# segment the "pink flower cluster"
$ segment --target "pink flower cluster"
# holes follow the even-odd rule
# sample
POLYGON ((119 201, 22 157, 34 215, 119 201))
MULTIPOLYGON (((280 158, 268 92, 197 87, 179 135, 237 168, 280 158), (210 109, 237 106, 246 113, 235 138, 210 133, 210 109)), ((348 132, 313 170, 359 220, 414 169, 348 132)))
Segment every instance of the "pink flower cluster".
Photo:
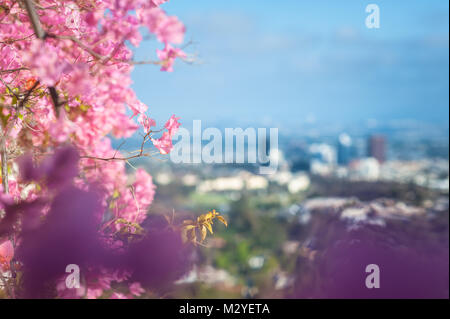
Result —
MULTIPOLYGON (((176 117, 172 116, 165 125, 161 138, 153 138, 151 128, 156 126, 156 122, 145 114, 148 108, 146 104, 142 103, 131 88, 132 51, 125 42, 138 46, 142 39, 141 30, 145 26, 165 48, 156 52, 162 71, 172 71, 175 59, 187 57, 182 50, 173 46, 182 44, 186 27, 175 16, 168 16, 159 6, 166 0, 76 0, 72 1, 40 0, 35 8, 42 27, 47 33, 46 39, 37 39, 26 9, 15 0, 2 0, 0 12, 0 65, 2 81, 0 85, 0 113, 2 129, 8 128, 7 132, 6 147, 20 153, 32 153, 36 155, 31 165, 40 165, 44 154, 48 154, 61 145, 71 144, 76 147, 81 157, 79 164, 80 173, 76 180, 76 186, 82 189, 88 184, 96 184, 101 195, 103 209, 100 217, 111 215, 115 218, 138 224, 144 220, 155 193, 155 187, 149 174, 139 168, 131 179, 127 176, 124 161, 103 161, 95 158, 122 157, 120 153, 112 148, 110 137, 122 138, 129 137, 141 126, 155 147, 163 154, 169 153, 172 148, 172 138, 180 125, 176 117), (58 106, 49 90, 50 86, 56 91, 58 106), (22 105, 18 97, 28 96, 22 105)), ((48 189, 41 185, 24 183, 19 180, 15 160, 10 159, 9 193, 12 200, 29 199, 47 195, 48 189)), ((88 297, 98 297, 111 288, 109 282, 126 280, 108 270, 92 270, 98 274, 97 280, 105 284, 88 286, 88 297)), ((0 270, 5 270, 12 255, 10 242, 0 242, 0 270)), ((130 285, 130 293, 126 296, 137 296, 143 292, 138 282, 130 285)))
POLYGON ((157 53, 158 57, 161 61, 162 67, 161 66, 161 71, 173 72, 173 65, 176 58, 186 58, 186 55, 181 49, 172 47, 170 44, 167 44, 163 50, 161 50, 157 49, 157 53))
POLYGON ((179 121, 178 123, 179 118, 176 118, 174 115, 166 122, 165 127, 168 130, 163 133, 163 134, 161 138, 157 139, 152 139, 153 144, 158 148, 161 154, 167 154, 173 149, 172 140, 173 135, 177 132, 180 125, 179 121))
POLYGON ((184 25, 179 21, 177 17, 173 16, 167 16, 165 12, 161 9, 152 5, 146 6, 145 5, 136 11, 139 19, 140 19, 142 24, 146 25, 149 31, 155 34, 158 40, 166 44, 170 43, 177 44, 181 44, 183 41, 185 30, 184 25))
POLYGON ((65 73, 69 73, 71 69, 71 66, 68 62, 64 60, 64 56, 60 56, 61 52, 56 48, 47 42, 44 42, 38 39, 34 39, 30 44, 29 51, 24 53, 22 62, 26 65, 28 65, 38 78, 42 84, 49 86, 54 86, 65 73))
MULTIPOLYGON (((148 6, 144 6, 136 12, 142 24, 147 26, 148 30, 156 35, 157 39, 165 44, 165 48, 162 50, 157 49, 157 54, 162 66, 160 70, 171 72, 173 71, 173 64, 176 58, 186 58, 186 54, 181 49, 172 47, 171 44, 180 44, 183 42, 185 31, 185 26, 174 16, 167 16, 165 12, 161 9, 152 5, 148 6)), ((161 3, 165 1, 153 1, 153 3, 161 3)))
POLYGON ((12 244, 10 240, 6 240, 1 243, 0 244, 0 272, 5 272, 10 269, 10 268, 9 264, 13 257, 14 253, 14 249, 12 244))
MULTIPOLYGON (((159 150, 161 154, 165 155, 169 153, 173 149, 172 139, 175 134, 178 130, 181 124, 177 121, 181 118, 176 118, 173 114, 170 119, 166 123, 164 127, 167 131, 163 132, 161 137, 156 139, 154 138, 150 138, 154 146, 159 150)), ((152 133, 151 128, 156 125, 155 120, 151 119, 146 115, 142 113, 139 117, 138 122, 143 126, 145 134, 149 135, 152 133)))

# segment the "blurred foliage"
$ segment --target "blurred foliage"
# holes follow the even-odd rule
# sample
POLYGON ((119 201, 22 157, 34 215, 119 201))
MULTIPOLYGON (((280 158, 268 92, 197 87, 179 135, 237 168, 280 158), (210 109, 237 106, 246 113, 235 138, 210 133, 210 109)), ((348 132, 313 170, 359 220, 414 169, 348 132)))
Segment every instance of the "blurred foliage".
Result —
MULTIPOLYGON (((308 248, 311 238, 315 238, 312 244, 319 250, 333 242, 335 235, 332 229, 327 226, 335 217, 333 211, 327 211, 312 218, 306 225, 299 220, 299 211, 290 212, 292 206, 297 209, 305 199, 320 197, 353 197, 357 200, 368 201, 381 198, 389 198, 412 205, 421 206, 425 200, 434 201, 443 195, 438 192, 432 191, 414 185, 389 183, 352 182, 328 180, 314 177, 310 188, 305 192, 291 194, 279 185, 271 183, 266 190, 252 191, 198 193, 195 188, 176 183, 158 187, 159 197, 154 201, 159 211, 164 211, 157 206, 172 204, 165 211, 171 211, 174 207, 181 219, 196 219, 202 211, 215 208, 222 213, 228 222, 228 228, 218 227, 214 230, 214 234, 205 240, 206 247, 197 247, 195 261, 197 265, 211 265, 217 270, 226 270, 237 282, 229 288, 221 284, 207 284, 203 282, 196 282, 179 285, 169 296, 180 298, 273 298, 284 297, 289 290, 289 285, 283 286, 282 282, 291 275, 296 274, 295 285, 306 287, 312 287, 319 284, 317 270, 311 262, 315 252, 308 248), (265 260, 261 265, 252 267, 249 262, 254 257, 265 260), (295 247, 290 250, 285 247, 289 243, 295 247)), ((448 215, 438 214, 429 224, 425 219, 412 220, 406 224, 402 221, 393 222, 392 229, 398 228, 398 232, 407 233, 418 242, 423 241, 441 241, 448 237, 442 235, 448 232, 448 215)))

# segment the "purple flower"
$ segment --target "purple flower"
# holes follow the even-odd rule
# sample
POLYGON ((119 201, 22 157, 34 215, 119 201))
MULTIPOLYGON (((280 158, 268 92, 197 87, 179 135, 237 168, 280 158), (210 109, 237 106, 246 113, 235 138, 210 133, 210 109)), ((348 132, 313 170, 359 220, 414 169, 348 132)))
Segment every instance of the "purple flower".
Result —
POLYGON ((71 184, 72 180, 78 173, 78 165, 79 155, 75 148, 68 146, 57 149, 52 156, 45 159, 43 161, 40 165, 34 166, 31 156, 27 155, 21 158, 19 162, 21 178, 24 181, 37 181, 44 180, 48 188, 53 189, 60 189, 71 184))

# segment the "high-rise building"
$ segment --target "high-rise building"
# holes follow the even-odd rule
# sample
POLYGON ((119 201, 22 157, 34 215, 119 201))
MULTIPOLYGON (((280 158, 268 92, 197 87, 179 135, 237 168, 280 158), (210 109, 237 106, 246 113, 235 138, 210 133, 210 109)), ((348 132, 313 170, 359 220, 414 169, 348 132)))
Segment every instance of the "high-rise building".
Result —
POLYGON ((356 159, 363 158, 367 156, 367 146, 368 142, 366 138, 358 137, 360 138, 357 138, 353 139, 353 144, 355 152, 355 157, 356 159))
POLYGON ((355 149, 351 138, 348 134, 344 133, 343 133, 339 135, 338 142, 338 150, 337 158, 338 164, 342 165, 346 165, 352 160, 355 158, 355 149))
POLYGON ((381 163, 383 163, 386 159, 386 140, 384 136, 380 135, 373 135, 369 137, 368 150, 368 155, 375 158, 381 163))

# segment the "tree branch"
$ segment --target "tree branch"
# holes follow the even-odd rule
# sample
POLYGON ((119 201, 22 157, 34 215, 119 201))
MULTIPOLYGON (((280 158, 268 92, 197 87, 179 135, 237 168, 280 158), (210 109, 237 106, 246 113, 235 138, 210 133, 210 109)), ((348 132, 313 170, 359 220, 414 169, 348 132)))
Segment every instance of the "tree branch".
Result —
MULTIPOLYGON (((32 0, 23 0, 29 17, 35 33, 38 38, 44 41, 47 35, 47 34, 44 30, 41 25, 40 20, 35 8, 34 4, 32 0)), ((59 113, 59 109, 58 96, 56 89, 53 87, 49 87, 50 94, 52 99, 57 117, 58 117, 59 113)))
POLYGON ((150 138, 152 133, 156 133, 161 131, 162 130, 156 131, 149 130, 143 137, 143 138, 140 149, 134 152, 138 152, 139 153, 135 155, 131 155, 127 157, 116 157, 117 151, 119 150, 116 150, 116 151, 112 157, 105 157, 107 158, 86 155, 84 156, 80 156, 80 158, 85 159, 89 159, 105 161, 128 161, 128 160, 137 158, 142 157, 147 157, 152 155, 153 154, 144 153, 144 148, 145 144, 150 138))
POLYGON ((32 0, 23 0, 29 17, 35 33, 38 38, 41 39, 45 39, 46 35, 46 33, 43 29, 41 25, 39 17, 35 9, 35 8, 34 4, 32 0))
POLYGON ((9 193, 8 169, 7 163, 8 159, 6 147, 6 141, 4 137, 3 136, 0 143, 1 165, 1 174, 3 190, 4 193, 7 194, 9 193))

